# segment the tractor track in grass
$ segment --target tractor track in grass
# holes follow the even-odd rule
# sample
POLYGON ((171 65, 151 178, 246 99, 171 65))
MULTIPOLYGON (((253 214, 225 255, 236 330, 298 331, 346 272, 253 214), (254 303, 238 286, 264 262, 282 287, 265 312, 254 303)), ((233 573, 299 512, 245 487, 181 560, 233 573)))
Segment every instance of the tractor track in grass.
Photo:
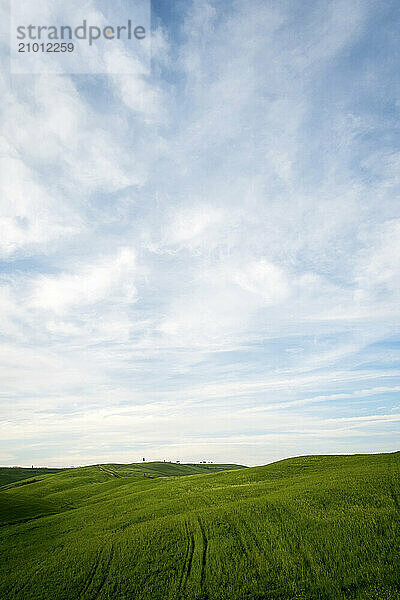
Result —
POLYGON ((231 521, 230 526, 235 530, 237 543, 241 550, 244 556, 246 556, 247 560, 255 565, 255 566, 260 576, 262 572, 262 552, 259 543, 259 541, 254 533, 248 528, 245 536, 235 523, 231 521))
POLYGON ((194 552, 195 546, 194 537, 192 532, 190 532, 190 528, 189 524, 187 520, 185 520, 184 525, 186 536, 187 541, 186 550, 186 554, 184 560, 183 566, 179 583, 178 590, 182 593, 189 577, 191 572, 194 552))
POLYGON ((111 565, 114 555, 114 547, 111 543, 108 559, 104 560, 106 553, 106 548, 104 548, 98 552, 94 561, 91 567, 87 578, 85 584, 81 590, 78 597, 82 598, 89 592, 90 588, 93 588, 93 593, 90 593, 90 597, 94 600, 97 600, 106 581, 109 575, 111 565), (102 574, 98 583, 96 585, 94 582, 97 573, 103 564, 102 574))
POLYGON ((198 523, 200 530, 202 538, 202 553, 201 562, 200 583, 202 589, 204 586, 206 566, 207 564, 208 539, 206 535, 204 525, 201 519, 198 516, 198 523))
POLYGON ((110 470, 108 470, 100 466, 98 466, 98 469, 103 472, 116 478, 121 478, 121 476, 115 473, 110 470))
POLYGON ((259 574, 261 576, 263 569, 263 552, 260 546, 259 540, 253 531, 250 534, 253 544, 251 548, 249 545, 249 555, 253 557, 253 561, 255 564, 259 574))
POLYGON ((82 598, 86 593, 90 587, 94 579, 97 570, 101 562, 102 551, 99 551, 89 571, 89 573, 85 583, 79 594, 79 598, 82 598))
POLYGON ((114 555, 114 548, 113 544, 111 544, 109 557, 103 574, 96 592, 96 597, 95 595, 94 600, 98 599, 103 588, 109 576, 111 565, 114 555))

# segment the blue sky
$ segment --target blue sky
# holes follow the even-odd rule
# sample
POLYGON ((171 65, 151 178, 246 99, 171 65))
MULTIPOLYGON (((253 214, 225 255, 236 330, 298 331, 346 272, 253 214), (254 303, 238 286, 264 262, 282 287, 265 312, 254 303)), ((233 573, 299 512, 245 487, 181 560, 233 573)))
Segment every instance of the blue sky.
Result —
MULTIPOLYGON (((1 358, 0 464, 7 465, 73 465, 142 459, 205 460, 259 464, 298 454, 394 451, 398 449, 400 412, 400 202, 400 85, 399 4, 393 1, 270 1, 153 1, 152 66, 127 75, 9 76, 6 47, 2 37, 1 100, 0 306, 1 358)), ((87 8, 100 10, 95 0, 88 1, 87 8)), ((7 5, 2 5, 2 22, 7 21, 7 5)), ((118 73, 117 55, 109 72, 118 73)))

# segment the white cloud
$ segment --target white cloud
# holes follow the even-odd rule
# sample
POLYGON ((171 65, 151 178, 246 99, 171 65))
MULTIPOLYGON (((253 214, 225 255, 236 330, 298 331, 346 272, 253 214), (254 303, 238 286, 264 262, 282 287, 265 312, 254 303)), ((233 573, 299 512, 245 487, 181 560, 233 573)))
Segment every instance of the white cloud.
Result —
POLYGON ((118 255, 96 260, 94 263, 84 265, 72 273, 62 274, 58 276, 43 276, 34 284, 33 299, 33 306, 44 309, 49 309, 57 313, 62 313, 76 306, 84 306, 106 301, 113 301, 117 303, 129 303, 134 302, 136 295, 136 289, 134 284, 135 268, 135 256, 131 249, 126 248, 119 251, 118 255))
POLYGON ((361 252, 357 267, 356 280, 358 284, 358 288, 356 297, 361 301, 376 300, 386 303, 396 302, 396 310, 400 294, 400 220, 395 219, 387 222, 377 228, 369 238, 369 247, 361 252))
POLYGON ((9 261, 1 278, 0 301, 2 395, 10 449, 2 460, 16 462, 22 445, 42 462, 96 462, 100 460, 133 460, 143 446, 150 457, 200 458, 260 462, 307 452, 391 449, 397 439, 390 419, 399 387, 396 339, 398 328, 399 238, 396 166, 392 119, 369 104, 372 77, 389 94, 398 71, 395 61, 385 72, 371 54, 365 67, 351 47, 360 43, 375 10, 371 3, 322 1, 318 6, 236 0, 222 9, 220 2, 187 2, 182 31, 156 32, 151 75, 145 64, 109 47, 106 53, 93 53, 93 60, 107 66, 109 77, 30 77, 1 81, 4 110, 0 256, 9 261))
POLYGON ((192 249, 196 248, 197 246, 207 244, 208 237, 214 238, 219 229, 226 226, 227 215, 219 208, 199 202, 199 205, 194 205, 175 211, 172 217, 168 233, 168 242, 192 249))
POLYGON ((287 278, 282 270, 277 266, 264 259, 252 262, 242 270, 236 273, 234 280, 242 289, 261 296, 265 304, 274 304, 284 301, 287 297, 289 293, 289 284, 287 278))

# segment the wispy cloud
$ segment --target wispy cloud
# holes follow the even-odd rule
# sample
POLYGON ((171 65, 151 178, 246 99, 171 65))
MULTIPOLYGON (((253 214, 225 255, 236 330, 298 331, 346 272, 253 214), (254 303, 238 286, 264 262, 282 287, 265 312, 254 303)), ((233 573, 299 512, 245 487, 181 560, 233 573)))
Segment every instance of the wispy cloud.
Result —
MULTIPOLYGON (((153 67, 111 49, 97 57, 109 76, 8 76, 4 67, 0 86, 4 100, 1 130, 0 279, 1 379, 1 463, 79 464, 107 460, 131 461, 145 455, 150 458, 203 459, 257 463, 302 453, 394 450, 398 446, 400 237, 397 120, 398 69, 389 31, 396 36, 395 2, 378 7, 371 2, 318 0, 309 3, 236 0, 228 5, 212 0, 190 1, 167 18, 161 2, 153 1, 153 67)), ((93 1, 86 8, 103 18, 93 1)), ((7 48, 1 50, 6 65, 7 48)))

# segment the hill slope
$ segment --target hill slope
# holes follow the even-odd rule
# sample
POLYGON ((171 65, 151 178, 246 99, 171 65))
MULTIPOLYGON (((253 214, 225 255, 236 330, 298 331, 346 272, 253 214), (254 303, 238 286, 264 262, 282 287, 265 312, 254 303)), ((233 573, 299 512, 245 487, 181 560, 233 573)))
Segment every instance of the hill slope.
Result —
POLYGON ((38 476, 60 472, 64 469, 40 468, 31 468, 9 467, 0 467, 0 487, 19 481, 28 479, 29 478, 34 478, 38 476))
POLYGON ((197 474, 207 474, 221 471, 243 469, 247 467, 241 465, 229 464, 189 464, 165 462, 140 462, 142 463, 122 464, 110 464, 98 465, 102 468, 118 477, 135 476, 158 477, 183 476, 197 474))
POLYGON ((341 457, 306 457, 286 460, 266 466, 212 474, 149 479, 139 475, 116 477, 98 466, 76 469, 45 477, 29 485, 14 487, 0 492, 0 561, 7 566, 0 581, 0 599, 70 600, 187 599, 199 600, 342 599, 391 600, 400 598, 399 502, 400 486, 400 453, 341 457))

